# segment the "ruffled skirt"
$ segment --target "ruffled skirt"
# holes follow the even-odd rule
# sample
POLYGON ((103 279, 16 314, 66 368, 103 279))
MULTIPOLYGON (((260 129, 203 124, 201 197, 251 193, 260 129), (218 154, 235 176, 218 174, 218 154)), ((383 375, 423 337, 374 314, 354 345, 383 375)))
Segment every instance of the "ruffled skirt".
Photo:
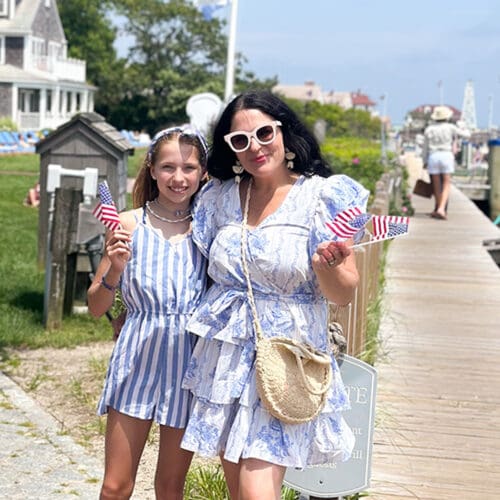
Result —
POLYGON ((241 344, 201 337, 197 342, 182 387, 192 391, 194 399, 190 417, 181 446, 204 457, 222 455, 226 460, 237 463, 241 458, 255 458, 286 467, 302 468, 315 465, 325 465, 347 460, 350 456, 354 445, 354 436, 342 416, 342 411, 349 409, 349 402, 336 362, 332 359, 334 378, 327 402, 320 415, 311 422, 296 425, 286 424, 271 416, 263 406, 257 394, 254 363, 255 357, 254 342, 252 337, 241 344))

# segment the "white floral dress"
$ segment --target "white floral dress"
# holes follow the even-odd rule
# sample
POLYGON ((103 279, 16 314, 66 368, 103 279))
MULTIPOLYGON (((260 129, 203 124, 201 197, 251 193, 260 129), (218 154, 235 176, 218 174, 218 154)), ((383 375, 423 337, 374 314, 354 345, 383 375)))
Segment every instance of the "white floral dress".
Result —
MULTIPOLYGON (((297 425, 284 424, 270 415, 262 405, 257 393, 255 377, 255 340, 240 249, 242 214, 238 187, 234 180, 222 182, 213 179, 202 190, 194 207, 193 238, 200 249, 209 259, 209 274, 214 282, 188 323, 188 329, 199 337, 184 379, 183 388, 191 390, 194 397, 192 411, 181 446, 204 456, 215 456, 223 452, 225 459, 236 463, 242 458, 256 458, 284 466, 301 468, 311 465, 320 465, 349 459, 354 443, 354 436, 342 417, 341 412, 350 406, 338 367, 333 357, 334 381, 322 413, 311 422, 297 425)), ((368 191, 349 177, 338 175, 327 178, 301 176, 292 187, 282 205, 255 228, 248 231, 247 259, 257 309, 264 334, 268 336, 288 336, 307 342, 324 351, 328 350, 327 339, 328 303, 321 294, 311 263, 311 258, 318 244, 334 238, 324 222, 332 220, 338 212, 354 206, 365 209, 368 191)))

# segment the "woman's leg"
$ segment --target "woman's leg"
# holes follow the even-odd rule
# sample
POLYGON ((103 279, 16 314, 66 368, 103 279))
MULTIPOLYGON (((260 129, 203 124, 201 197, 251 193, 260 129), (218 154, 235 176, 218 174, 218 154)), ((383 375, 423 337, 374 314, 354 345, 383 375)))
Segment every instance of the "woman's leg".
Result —
POLYGON ((152 422, 148 420, 142 420, 125 415, 109 407, 107 421, 105 443, 105 473, 100 496, 100 500, 115 499, 128 499, 132 495, 139 463, 152 422))
POLYGON ((448 201, 449 197, 451 182, 451 174, 445 173, 441 176, 442 178, 441 195, 439 203, 437 209, 437 213, 442 217, 446 218, 446 214, 448 201))
POLYGON ((184 481, 194 453, 181 449, 180 444, 185 430, 164 426, 160 426, 160 435, 159 452, 155 480, 155 491, 157 500, 183 500, 184 481))
POLYGON ((241 464, 239 482, 239 500, 280 500, 281 496, 281 489, 286 469, 285 467, 270 463, 259 459, 250 458, 241 460, 241 464))
POLYGON ((433 191, 435 202, 435 207, 433 213, 430 215, 435 215, 437 212, 439 208, 441 201, 442 192, 441 179, 441 174, 437 173, 438 174, 431 174, 430 176, 433 189, 433 191))
POLYGON ((223 453, 221 453, 220 458, 231 500, 239 500, 239 480, 241 465, 241 463, 236 463, 228 461, 223 458, 223 453))

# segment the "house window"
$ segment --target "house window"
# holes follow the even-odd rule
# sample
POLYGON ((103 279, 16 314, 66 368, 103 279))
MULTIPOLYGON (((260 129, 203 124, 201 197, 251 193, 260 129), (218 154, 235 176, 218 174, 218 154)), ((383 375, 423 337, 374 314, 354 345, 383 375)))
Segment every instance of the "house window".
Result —
POLYGON ((47 90, 46 93, 46 111, 49 113, 51 113, 52 109, 52 90, 47 90))
POLYGON ((19 94, 18 107, 19 111, 27 113, 39 113, 40 109, 40 91, 37 89, 20 89, 19 94))
POLYGON ((5 38, 1 36, 0 37, 0 64, 5 64, 5 38))
POLYGON ((8 12, 8 4, 9 0, 0 0, 0 16, 7 16, 8 12))

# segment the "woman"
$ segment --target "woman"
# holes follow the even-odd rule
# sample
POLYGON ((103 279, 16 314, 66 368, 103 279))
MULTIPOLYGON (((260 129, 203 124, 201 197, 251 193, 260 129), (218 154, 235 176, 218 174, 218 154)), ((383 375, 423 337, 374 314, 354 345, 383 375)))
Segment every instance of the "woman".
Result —
POLYGON ((433 192, 435 199, 435 209, 430 215, 434 218, 442 220, 447 220, 447 207, 451 183, 451 175, 454 171, 455 161, 453 151, 453 144, 457 136, 466 138, 470 136, 470 132, 455 125, 448 122, 453 114, 452 110, 445 106, 436 106, 431 115, 431 119, 435 122, 426 128, 424 134, 424 149, 423 154, 424 162, 427 166, 433 188, 433 192))
POLYGON ((104 389, 98 408, 99 415, 108 414, 105 443, 105 470, 100 499, 129 498, 132 494, 140 459, 153 421, 159 424, 160 433, 159 452, 155 482, 156 499, 182 499, 185 479, 193 454, 181 449, 180 443, 187 420, 191 396, 181 385, 194 340, 185 329, 189 316, 197 305, 206 286, 206 262, 191 239, 191 201, 205 172, 207 149, 203 136, 185 127, 173 127, 159 132, 152 141, 134 186, 133 196, 135 209, 119 214, 122 228, 107 234, 105 253, 88 292, 88 302, 90 313, 98 318, 112 306, 116 288, 120 287, 127 315, 111 357, 104 389))
POLYGON ((338 212, 354 206, 364 209, 369 194, 364 188, 346 176, 333 176, 321 156, 317 142, 286 104, 270 93, 257 91, 240 94, 227 106, 214 130, 213 146, 207 169, 213 178, 202 191, 196 205, 193 223, 193 236, 200 249, 209 259, 209 275, 214 282, 188 324, 188 329, 199 336, 183 385, 194 393, 194 405, 181 447, 204 456, 220 456, 232 499, 278 499, 286 467, 302 467, 348 459, 355 439, 340 413, 350 406, 333 356, 334 380, 322 413, 313 421, 298 425, 287 425, 272 417, 259 401, 255 379, 255 334, 252 327, 252 316, 247 297, 246 279, 242 270, 241 227, 248 195, 248 233, 246 253, 256 307, 265 336, 283 335, 310 343, 322 351, 327 351, 328 301, 346 305, 352 298, 359 278, 350 241, 332 241, 332 234, 325 226, 338 212))

